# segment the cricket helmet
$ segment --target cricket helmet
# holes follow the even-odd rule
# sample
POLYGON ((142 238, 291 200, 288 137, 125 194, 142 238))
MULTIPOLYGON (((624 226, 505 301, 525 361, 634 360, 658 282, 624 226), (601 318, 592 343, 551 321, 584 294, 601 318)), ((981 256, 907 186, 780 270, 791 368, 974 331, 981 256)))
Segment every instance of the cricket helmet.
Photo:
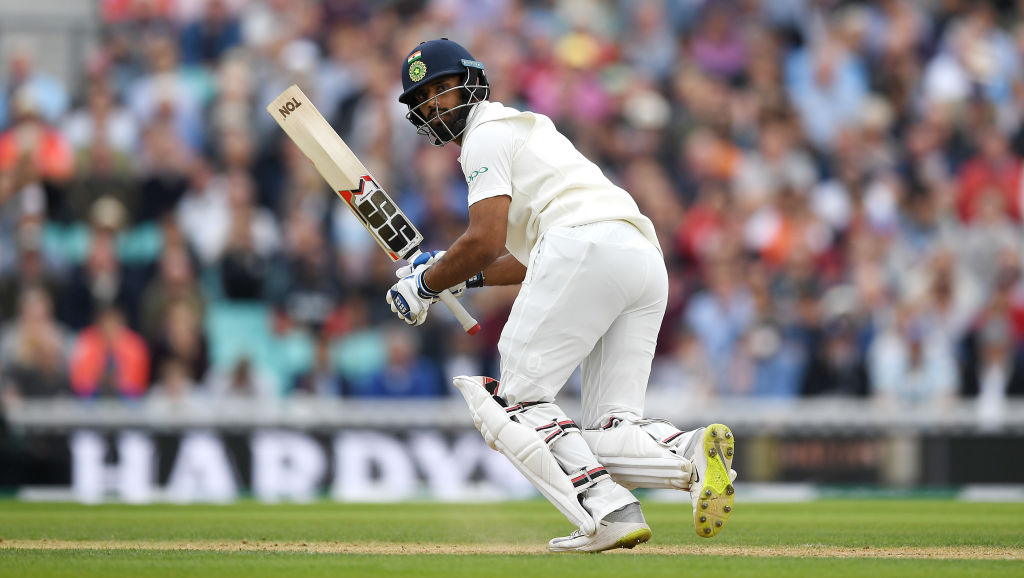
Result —
POLYGON ((489 90, 483 64, 473 58, 467 49, 446 37, 421 43, 408 54, 402 68, 403 93, 399 97, 399 101, 409 107, 406 118, 417 127, 417 132, 431 138, 433 145, 442 146, 458 137, 465 129, 466 120, 473 105, 488 98, 489 90), (427 118, 420 108, 429 101, 414 102, 415 95, 419 89, 440 78, 453 75, 459 75, 463 83, 451 89, 460 91, 463 98, 461 105, 445 111, 441 116, 436 114, 431 118, 427 118))

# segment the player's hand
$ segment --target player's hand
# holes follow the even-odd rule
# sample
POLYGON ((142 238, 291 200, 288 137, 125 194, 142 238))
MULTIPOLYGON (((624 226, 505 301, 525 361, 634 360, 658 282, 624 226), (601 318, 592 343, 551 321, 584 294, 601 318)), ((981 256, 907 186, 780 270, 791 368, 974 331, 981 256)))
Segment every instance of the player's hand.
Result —
MULTIPOLYGON (((420 267, 426 268, 431 266, 437 262, 447 251, 432 251, 428 253, 422 253, 416 257, 412 263, 403 266, 396 270, 396 276, 399 278, 407 277, 420 267)), ((454 297, 459 298, 463 297, 467 288, 482 287, 484 278, 482 271, 467 280, 448 288, 450 292, 454 297)))
POLYGON ((438 299, 439 292, 435 292, 426 286, 422 281, 423 274, 430 266, 422 265, 413 270, 413 274, 406 276, 393 285, 386 295, 386 299, 392 310, 397 316, 408 324, 418 326, 425 322, 430 305, 438 299))
POLYGON ((401 267, 396 270, 396 277, 401 279, 412 274, 417 267, 424 266, 428 267, 432 265, 443 256, 447 251, 433 251, 421 253, 410 263, 401 267))

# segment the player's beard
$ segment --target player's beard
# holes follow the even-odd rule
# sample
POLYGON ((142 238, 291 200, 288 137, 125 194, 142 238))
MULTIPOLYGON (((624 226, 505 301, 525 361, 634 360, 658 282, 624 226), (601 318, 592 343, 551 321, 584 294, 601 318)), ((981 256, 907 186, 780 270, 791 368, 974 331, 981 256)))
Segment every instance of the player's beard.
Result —
POLYGON ((464 130, 466 126, 471 106, 467 104, 464 104, 454 111, 455 118, 451 126, 452 132, 456 135, 460 135, 464 130))
POLYGON ((431 127, 438 139, 445 142, 450 142, 456 139, 464 130, 467 123, 470 107, 466 105, 462 105, 452 109, 450 109, 438 114, 435 121, 431 123, 431 127), (444 117, 451 117, 450 121, 444 117))

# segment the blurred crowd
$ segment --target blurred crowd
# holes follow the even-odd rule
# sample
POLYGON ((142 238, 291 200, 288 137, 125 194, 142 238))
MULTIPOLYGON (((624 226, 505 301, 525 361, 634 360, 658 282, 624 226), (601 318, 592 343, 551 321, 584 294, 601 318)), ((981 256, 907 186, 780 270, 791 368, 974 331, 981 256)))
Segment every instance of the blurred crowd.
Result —
POLYGON ((423 232, 429 249, 445 248, 467 225, 466 186, 454 150, 431 147, 408 123, 398 99, 402 58, 420 41, 445 36, 465 44, 486 66, 493 100, 545 114, 655 221, 670 274, 670 297, 649 388, 686 401, 714 397, 860 397, 900 406, 941 406, 975 397, 984 414, 997 418, 1007 396, 1024 394, 1024 228, 1024 2, 877 0, 393 0, 98 0, 99 48, 81 56, 79 78, 59 79, 37 65, 32 49, 10 49, 0 99, 0 364, 4 403, 49 396, 114 397, 181 408, 239 396, 274 403, 293 397, 449 396, 449 375, 497 372, 496 344, 516 288, 474 290, 464 299, 485 329, 468 338, 442 307, 415 330, 395 321, 383 298, 395 268, 263 109, 291 83, 298 83, 423 232))

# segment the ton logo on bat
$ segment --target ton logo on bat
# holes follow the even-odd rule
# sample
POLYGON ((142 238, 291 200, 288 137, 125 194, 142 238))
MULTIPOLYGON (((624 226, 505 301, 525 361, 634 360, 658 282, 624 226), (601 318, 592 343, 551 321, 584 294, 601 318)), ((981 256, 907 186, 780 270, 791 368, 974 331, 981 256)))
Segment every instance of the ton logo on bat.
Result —
POLYGON ((296 110, 301 104, 294 96, 292 99, 284 104, 284 106, 279 109, 279 113, 284 117, 288 116, 292 112, 296 110))

